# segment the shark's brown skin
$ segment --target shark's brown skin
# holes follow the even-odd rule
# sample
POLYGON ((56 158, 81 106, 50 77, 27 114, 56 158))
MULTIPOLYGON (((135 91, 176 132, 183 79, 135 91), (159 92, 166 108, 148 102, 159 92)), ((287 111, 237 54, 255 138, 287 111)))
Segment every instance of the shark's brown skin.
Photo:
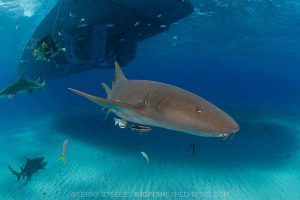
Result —
POLYGON ((0 91, 0 97, 4 97, 3 96, 10 98, 10 99, 16 96, 17 94, 25 92, 31 93, 36 89, 40 89, 44 88, 45 84, 45 81, 41 82, 40 79, 35 80, 37 81, 26 80, 23 75, 15 81, 9 84, 2 89, 0 91))
POLYGON ((122 118, 128 121, 139 124, 159 127, 205 137, 225 137, 239 130, 239 125, 226 113, 208 101, 190 92, 174 86, 158 82, 143 80, 127 80, 118 64, 116 62, 115 77, 111 91, 107 85, 103 84, 104 88, 108 94, 108 99, 99 98, 70 88, 70 90, 100 105, 109 109, 122 118))

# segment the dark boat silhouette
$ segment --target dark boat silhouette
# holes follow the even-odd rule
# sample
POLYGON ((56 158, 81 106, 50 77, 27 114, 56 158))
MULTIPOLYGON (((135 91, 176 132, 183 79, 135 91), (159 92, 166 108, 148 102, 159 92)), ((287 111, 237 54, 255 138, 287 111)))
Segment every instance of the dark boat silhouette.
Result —
POLYGON ((23 53, 19 65, 19 73, 23 74, 30 78, 56 79, 56 78, 80 72, 94 68, 113 68, 113 62, 117 61, 123 66, 134 59, 136 55, 136 51, 138 42, 155 35, 168 30, 171 24, 179 20, 193 12, 193 7, 189 0, 134 0, 60 0, 45 18, 34 32, 23 53))

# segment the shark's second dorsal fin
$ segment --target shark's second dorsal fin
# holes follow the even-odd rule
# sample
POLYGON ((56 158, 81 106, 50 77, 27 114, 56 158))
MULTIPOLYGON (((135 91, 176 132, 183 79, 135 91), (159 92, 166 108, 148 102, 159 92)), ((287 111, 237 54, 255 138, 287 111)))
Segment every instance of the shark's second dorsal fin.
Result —
POLYGON ((119 64, 117 63, 119 62, 115 62, 115 73, 113 83, 113 85, 117 85, 120 81, 127 80, 119 64))

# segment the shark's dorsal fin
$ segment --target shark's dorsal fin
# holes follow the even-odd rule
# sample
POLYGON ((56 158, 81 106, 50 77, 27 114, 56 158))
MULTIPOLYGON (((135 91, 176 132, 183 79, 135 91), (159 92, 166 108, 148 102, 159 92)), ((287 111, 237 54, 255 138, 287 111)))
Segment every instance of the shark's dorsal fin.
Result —
POLYGON ((107 95, 107 98, 110 99, 111 94, 111 90, 107 84, 103 82, 101 84, 103 89, 104 89, 107 95))
POLYGON ((20 74, 18 78, 19 82, 21 80, 25 80, 25 78, 24 74, 20 74))
POLYGON ((115 73, 114 78, 113 85, 117 85, 120 81, 127 80, 118 62, 115 62, 115 73))

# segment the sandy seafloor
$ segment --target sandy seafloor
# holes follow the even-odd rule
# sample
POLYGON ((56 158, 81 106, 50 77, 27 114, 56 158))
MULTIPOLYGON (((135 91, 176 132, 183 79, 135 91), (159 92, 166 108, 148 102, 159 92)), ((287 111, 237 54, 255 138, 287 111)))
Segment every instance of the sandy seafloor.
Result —
POLYGON ((100 110, 75 110, 67 112, 40 114, 23 119, 14 118, 1 121, 0 148, 1 155, 0 160, 0 199, 92 199, 241 199, 245 200, 264 199, 284 199, 295 200, 300 199, 299 181, 300 177, 300 117, 290 113, 255 109, 230 108, 229 110, 236 118, 242 128, 232 139, 225 140, 214 138, 206 138, 193 136, 160 129, 155 129, 151 132, 141 135, 115 127, 111 116, 106 123, 102 123, 104 112, 100 110), (16 177, 7 168, 8 164, 17 169, 24 163, 25 158, 33 158, 43 156, 48 163, 45 169, 34 175, 30 181, 23 181, 17 182, 16 177), (136 192, 161 192, 160 195, 174 195, 178 192, 190 192, 183 195, 192 195, 187 197, 174 196, 167 198, 147 197, 148 193, 143 193, 144 198, 136 196, 136 192), (61 145, 66 138, 70 139, 67 157, 67 166, 56 160, 61 153, 61 145), (191 143, 196 143, 196 156, 192 155, 188 148, 191 143), (146 151, 150 160, 148 166, 139 152, 146 151), (97 192, 98 196, 89 197, 87 192, 97 192), (112 192, 110 197, 103 198, 104 192, 112 192), (123 198, 117 198, 111 195, 123 195, 123 198))

